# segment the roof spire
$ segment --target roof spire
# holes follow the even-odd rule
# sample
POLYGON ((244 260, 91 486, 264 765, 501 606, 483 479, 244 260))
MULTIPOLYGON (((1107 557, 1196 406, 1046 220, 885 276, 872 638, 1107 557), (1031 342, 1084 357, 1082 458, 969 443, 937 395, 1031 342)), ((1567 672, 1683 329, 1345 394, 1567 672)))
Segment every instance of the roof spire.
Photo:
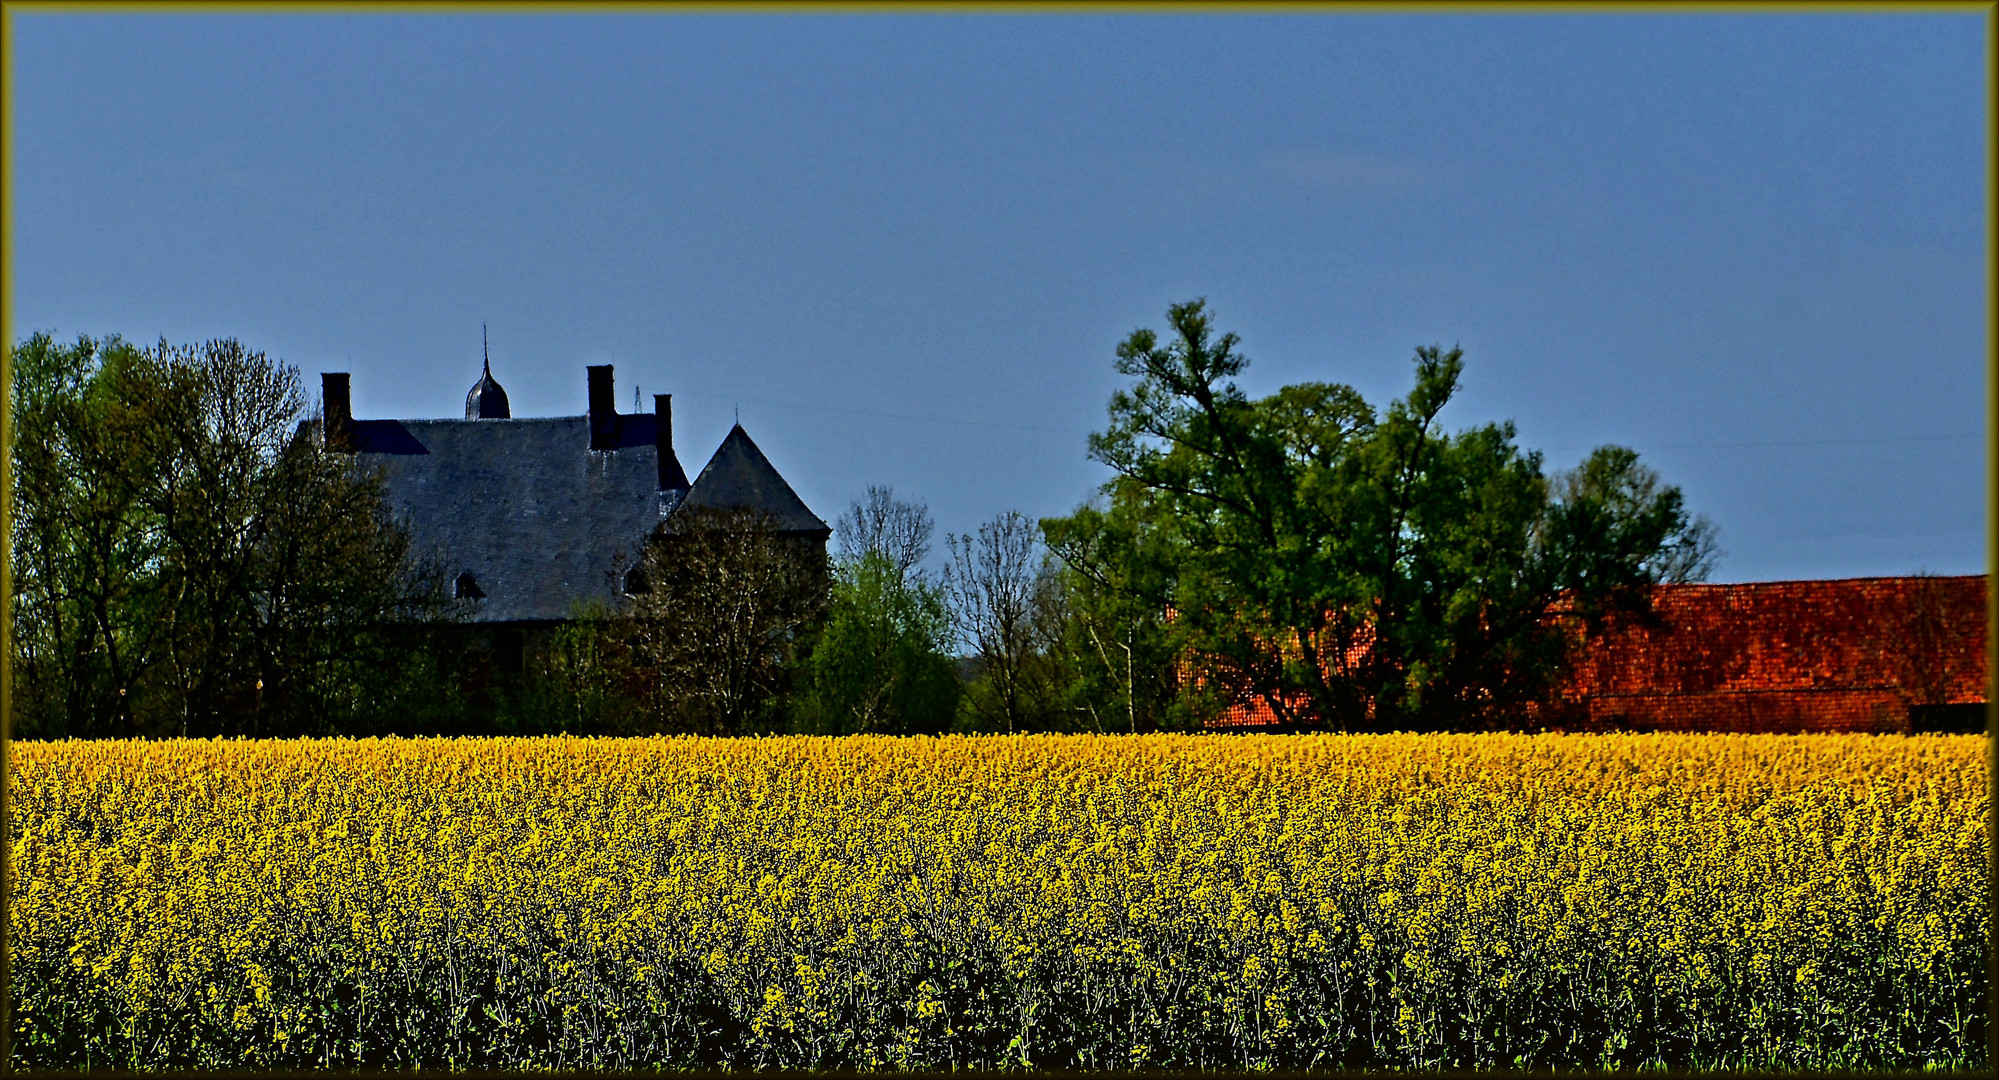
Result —
POLYGON ((482 323, 482 356, 484 363, 484 373, 486 377, 490 378, 490 358, 486 324, 482 323))

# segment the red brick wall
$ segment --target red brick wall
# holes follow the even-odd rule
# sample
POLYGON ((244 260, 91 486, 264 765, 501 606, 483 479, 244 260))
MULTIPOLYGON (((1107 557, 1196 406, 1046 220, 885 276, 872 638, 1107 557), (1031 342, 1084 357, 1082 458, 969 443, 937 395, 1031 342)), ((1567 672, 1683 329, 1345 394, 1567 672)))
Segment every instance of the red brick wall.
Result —
POLYGON ((1906 726, 1909 704, 1971 704, 1985 701, 1985 580, 1984 576, 1879 578, 1656 587, 1652 619, 1618 617, 1585 643, 1550 715, 1593 727, 1626 727, 1643 730, 1820 731, 1898 730, 1906 726))
MULTIPOLYGON (((1910 704, 1974 704, 1986 700, 1984 576, 1878 578, 1655 587, 1650 617, 1617 616, 1579 645, 1571 675, 1547 704, 1522 722, 1582 730, 1712 730, 1762 732, 1907 730, 1910 704)), ((1250 701, 1236 704, 1213 727, 1264 726, 1274 719, 1266 705, 1250 701)))

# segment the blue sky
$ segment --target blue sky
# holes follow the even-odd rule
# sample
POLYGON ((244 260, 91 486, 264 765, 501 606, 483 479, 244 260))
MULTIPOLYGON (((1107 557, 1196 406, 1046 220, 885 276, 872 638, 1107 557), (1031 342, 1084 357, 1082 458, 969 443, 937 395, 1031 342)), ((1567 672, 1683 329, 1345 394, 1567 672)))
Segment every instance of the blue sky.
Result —
POLYGON ((943 532, 967 532, 1002 510, 1064 514, 1105 478, 1084 443, 1103 423, 1116 343, 1194 296, 1242 338, 1252 394, 1306 379, 1351 383, 1380 405, 1407 390, 1416 345, 1461 345, 1469 366, 1451 427, 1507 419, 1559 469, 1606 441, 1632 446, 1721 528, 1720 581, 1985 570, 1987 56, 1982 15, 1364 15, 1325 12, 1269 15, 333 15, 14 15, 11 333, 118 334, 143 342, 234 336, 304 371, 351 370, 357 416, 456 417, 479 371, 481 323, 516 416, 583 413, 585 364, 615 363, 619 396, 672 392, 680 458, 696 471, 737 416, 809 505, 829 522, 871 482, 926 500, 943 532))

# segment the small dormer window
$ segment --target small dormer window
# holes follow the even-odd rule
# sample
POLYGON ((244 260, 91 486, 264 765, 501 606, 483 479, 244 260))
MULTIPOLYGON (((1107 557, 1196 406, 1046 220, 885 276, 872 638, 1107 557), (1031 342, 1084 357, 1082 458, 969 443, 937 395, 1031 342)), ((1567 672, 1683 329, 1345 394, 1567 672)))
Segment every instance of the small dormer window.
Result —
POLYGON ((642 568, 634 567, 624 574, 623 590, 626 595, 640 595, 648 593, 650 589, 649 579, 642 568))
POLYGON ((456 577, 454 593, 456 599, 482 599, 486 596, 479 586, 473 574, 465 572, 456 577))

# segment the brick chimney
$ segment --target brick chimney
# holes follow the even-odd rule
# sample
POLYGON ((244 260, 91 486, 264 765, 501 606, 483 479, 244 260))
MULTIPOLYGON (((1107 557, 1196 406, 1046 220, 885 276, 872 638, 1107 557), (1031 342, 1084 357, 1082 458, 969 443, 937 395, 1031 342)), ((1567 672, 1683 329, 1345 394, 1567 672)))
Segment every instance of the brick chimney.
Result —
POLYGON ((659 485, 660 490, 686 490, 690 488, 686 475, 673 450, 671 400, 671 394, 655 394, 656 439, 659 485))
POLYGON ((617 449, 618 417, 614 409, 613 365, 587 366, 588 386, 588 408, 591 438, 590 449, 610 451, 617 449))
POLYGON ((351 408, 349 373, 322 373, 322 391, 323 407, 322 428, 325 449, 330 452, 355 453, 354 424, 351 408))

